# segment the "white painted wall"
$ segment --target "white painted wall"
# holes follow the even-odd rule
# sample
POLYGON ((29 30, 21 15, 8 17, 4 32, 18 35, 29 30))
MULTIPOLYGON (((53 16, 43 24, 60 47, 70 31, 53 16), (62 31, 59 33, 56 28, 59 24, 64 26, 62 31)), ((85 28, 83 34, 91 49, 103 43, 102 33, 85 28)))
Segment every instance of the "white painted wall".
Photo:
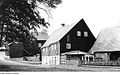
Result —
POLYGON ((27 60, 30 61, 39 61, 39 57, 34 56, 30 56, 25 58, 29 59, 27 60))
POLYGON ((60 55, 56 55, 54 56, 42 56, 42 65, 60 65, 60 55))
POLYGON ((18 61, 23 61, 23 57, 19 58, 10 58, 11 60, 18 61))
POLYGON ((9 59, 9 55, 8 57, 4 51, 0 51, 0 57, 4 58, 5 60, 5 58, 8 59, 9 59))

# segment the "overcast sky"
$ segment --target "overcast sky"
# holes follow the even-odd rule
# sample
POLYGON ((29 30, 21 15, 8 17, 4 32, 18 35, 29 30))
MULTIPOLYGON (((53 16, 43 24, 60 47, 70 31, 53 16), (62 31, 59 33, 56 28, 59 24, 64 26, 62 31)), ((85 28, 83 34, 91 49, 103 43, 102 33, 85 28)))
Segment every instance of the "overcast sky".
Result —
POLYGON ((62 4, 58 5, 58 7, 51 12, 53 17, 53 19, 51 21, 51 26, 48 31, 49 31, 49 35, 50 34, 55 30, 59 28, 61 23, 66 23, 64 24, 68 25, 72 23, 77 22, 81 19, 83 18, 95 36, 96 38, 97 36, 102 29, 110 27, 119 26, 120 26, 120 0, 61 0, 63 1, 62 4))

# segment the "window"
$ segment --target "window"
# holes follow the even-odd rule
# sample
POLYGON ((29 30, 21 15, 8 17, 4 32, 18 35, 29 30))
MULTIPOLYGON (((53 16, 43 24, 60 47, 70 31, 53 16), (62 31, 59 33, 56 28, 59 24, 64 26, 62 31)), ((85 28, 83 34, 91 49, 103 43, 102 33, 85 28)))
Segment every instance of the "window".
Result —
POLYGON ((47 53, 48 49, 47 46, 45 50, 47 53))
POLYGON ((67 35, 67 42, 70 42, 70 35, 67 35))
POLYGON ((67 60, 70 60, 71 56, 69 54, 67 57, 67 60))
POLYGON ((42 52, 45 52, 45 48, 41 49, 44 51, 42 52))
POLYGON ((77 36, 81 36, 81 31, 77 31, 77 36))
POLYGON ((38 43, 38 47, 41 47, 43 45, 40 43, 38 43))
POLYGON ((56 51, 57 46, 58 45, 54 44, 54 48, 56 51))
POLYGON ((67 49, 71 49, 71 44, 70 43, 66 43, 66 47, 67 49))
POLYGON ((88 32, 85 31, 84 33, 84 37, 87 37, 88 36, 88 32))
POLYGON ((48 49, 51 50, 51 47, 49 45, 48 49))
POLYGON ((53 50, 54 49, 52 44, 51 46, 51 50, 53 50))
POLYGON ((93 57, 89 57, 89 61, 93 62, 91 61, 93 61, 93 57))

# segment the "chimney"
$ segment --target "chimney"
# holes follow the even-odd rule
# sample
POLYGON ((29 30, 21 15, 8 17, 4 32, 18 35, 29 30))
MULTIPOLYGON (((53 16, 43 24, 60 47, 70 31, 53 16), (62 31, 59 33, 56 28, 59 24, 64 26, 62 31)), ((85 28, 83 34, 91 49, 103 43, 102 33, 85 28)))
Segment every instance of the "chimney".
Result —
POLYGON ((63 27, 66 25, 64 23, 60 25, 63 27))

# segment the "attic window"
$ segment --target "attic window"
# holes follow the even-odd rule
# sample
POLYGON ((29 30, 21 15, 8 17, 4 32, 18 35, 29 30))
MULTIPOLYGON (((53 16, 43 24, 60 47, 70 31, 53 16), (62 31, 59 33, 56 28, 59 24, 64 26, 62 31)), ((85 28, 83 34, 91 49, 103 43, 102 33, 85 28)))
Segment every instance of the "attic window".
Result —
POLYGON ((77 31, 77 36, 81 36, 81 31, 77 31))
POLYGON ((70 43, 66 43, 66 47, 67 49, 71 49, 71 44, 70 43))
POLYGON ((84 33, 84 37, 88 37, 88 32, 85 31, 84 33))
POLYGON ((38 43, 38 47, 41 47, 43 45, 40 43, 38 43))
POLYGON ((67 42, 70 42, 70 35, 67 35, 67 42))

